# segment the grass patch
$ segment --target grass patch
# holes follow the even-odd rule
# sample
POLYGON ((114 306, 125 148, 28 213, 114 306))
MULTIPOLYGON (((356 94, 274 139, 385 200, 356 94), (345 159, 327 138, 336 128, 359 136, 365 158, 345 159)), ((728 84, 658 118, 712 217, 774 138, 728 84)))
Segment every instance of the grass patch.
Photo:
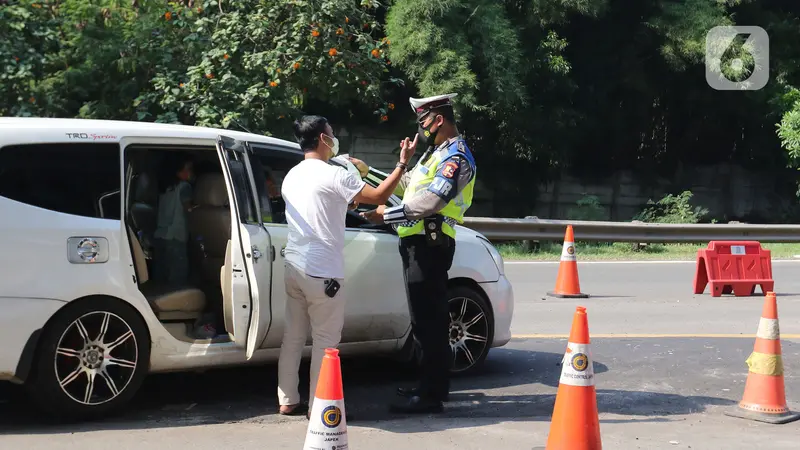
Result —
MULTIPOLYGON (((687 244, 650 244, 636 251, 631 243, 612 243, 576 242, 577 260, 696 260, 697 250, 707 247, 707 243, 687 244)), ((559 261, 562 250, 562 242, 540 242, 538 248, 531 250, 521 243, 504 243, 497 246, 505 260, 526 260, 559 261)), ((772 259, 791 259, 796 255, 800 255, 800 244, 774 243, 761 246, 772 251, 772 259)))

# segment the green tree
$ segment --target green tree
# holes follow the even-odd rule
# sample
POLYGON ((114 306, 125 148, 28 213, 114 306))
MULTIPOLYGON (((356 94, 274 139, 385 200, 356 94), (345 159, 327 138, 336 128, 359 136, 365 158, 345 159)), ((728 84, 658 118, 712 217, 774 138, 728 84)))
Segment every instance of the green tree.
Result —
POLYGON ((357 104, 371 108, 376 123, 387 118, 393 106, 382 99, 389 86, 397 81, 386 76, 388 63, 385 53, 389 45, 374 14, 381 5, 376 0, 266 0, 165 2, 156 0, 121 2, 114 0, 23 0, 0 8, 0 32, 5 38, 0 44, 0 111, 4 115, 24 115, 147 120, 215 126, 243 126, 255 132, 270 133, 281 126, 280 118, 295 114, 310 100, 341 107, 357 104))
POLYGON ((137 98, 139 119, 151 118, 153 110, 158 110, 155 120, 168 122, 193 122, 199 125, 229 127, 233 123, 253 131, 266 133, 276 130, 284 119, 302 110, 309 98, 337 106, 346 106, 357 100, 374 108, 376 121, 386 119, 391 106, 382 98, 386 90, 382 78, 387 71, 386 50, 390 43, 380 38, 380 27, 373 14, 379 4, 373 0, 362 0, 359 4, 341 0, 247 0, 219 6, 216 2, 205 2, 205 8, 192 8, 173 4, 156 19, 153 12, 148 23, 157 22, 158 37, 146 39, 147 30, 139 30, 140 40, 149 48, 159 48, 161 36, 167 36, 170 42, 181 42, 180 55, 167 51, 167 61, 162 61, 152 79, 153 89, 137 98), (169 65, 176 58, 185 59, 188 64, 169 65))

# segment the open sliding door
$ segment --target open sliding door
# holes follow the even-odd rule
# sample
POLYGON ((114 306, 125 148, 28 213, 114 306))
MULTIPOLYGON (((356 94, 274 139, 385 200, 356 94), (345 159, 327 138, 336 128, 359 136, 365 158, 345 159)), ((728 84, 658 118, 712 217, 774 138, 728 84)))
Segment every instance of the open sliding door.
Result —
POLYGON ((217 145, 218 155, 228 187, 231 207, 231 239, 222 275, 222 285, 226 327, 237 345, 246 348, 246 355, 249 360, 265 339, 271 323, 270 301, 274 252, 269 234, 263 225, 258 193, 264 187, 259 187, 254 180, 250 160, 250 152, 247 143, 219 135, 217 145))

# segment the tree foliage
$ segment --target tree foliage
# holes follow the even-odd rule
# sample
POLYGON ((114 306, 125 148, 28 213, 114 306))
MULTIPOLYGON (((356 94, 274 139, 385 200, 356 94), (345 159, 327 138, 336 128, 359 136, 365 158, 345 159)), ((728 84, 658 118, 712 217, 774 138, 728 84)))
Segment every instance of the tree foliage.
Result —
POLYGON ((111 0, 24 0, 2 8, 0 30, 11 39, 0 43, 0 57, 3 61, 0 87, 9 101, 0 101, 0 113, 8 115, 74 116, 92 118, 119 118, 228 127, 232 125, 267 133, 279 127, 280 119, 298 113, 309 99, 345 108, 355 103, 373 109, 376 121, 385 120, 390 108, 383 98, 392 80, 387 78, 386 42, 374 14, 381 5, 375 0, 348 1, 326 0, 261 0, 164 2, 152 0, 127 3, 111 0))
MULTIPOLYGON (((490 185, 498 198, 496 215, 527 216, 536 197, 536 186, 567 171, 587 181, 630 169, 645 184, 659 176, 670 178, 687 166, 726 162, 772 172, 777 179, 793 182, 800 163, 800 51, 800 4, 783 0, 447 0, 306 0, 0 0, 0 114, 147 120, 243 128, 265 133, 286 133, 290 119, 302 111, 326 113, 337 123, 391 123, 414 130, 412 118, 405 107, 395 114, 391 102, 407 102, 407 95, 424 96, 456 91, 460 128, 469 140, 481 168, 480 182, 490 185), (706 83, 705 70, 719 70, 729 79, 744 81, 755 69, 752 51, 741 38, 723 51, 726 62, 717 69, 705 60, 706 35, 713 26, 760 25, 770 36, 769 84, 759 91, 715 91, 706 83), (738 58, 744 67, 729 63, 738 58)), ((677 193, 689 186, 675 186, 677 193)))
POLYGON ((670 177, 683 166, 724 162, 736 163, 758 169, 781 170, 794 156, 781 150, 781 139, 789 150, 800 134, 796 101, 797 53, 793 46, 779 43, 794 42, 800 35, 797 19, 800 7, 776 0, 681 0, 507 0, 491 3, 491 13, 479 12, 489 4, 480 0, 443 1, 434 6, 423 0, 395 0, 387 16, 386 33, 395 44, 389 54, 423 95, 454 91, 460 93, 461 125, 476 150, 484 180, 490 179, 500 197, 511 199, 499 214, 526 215, 537 183, 556 177, 566 169, 585 179, 600 179, 620 169, 633 170, 645 184, 657 176, 670 177), (752 49, 738 40, 724 52, 725 63, 715 69, 705 60, 706 36, 713 26, 734 25, 759 25, 771 35, 770 84, 760 91, 716 91, 706 83, 705 70, 718 70, 734 81, 745 80, 755 70, 752 49), (742 69, 728 63, 736 58, 744 62, 742 69), (483 24, 478 27, 474 17, 481 14, 483 24), (776 134, 775 123, 782 122, 776 134))
MULTIPOLYGON (((176 122, 191 116, 199 124, 229 126, 233 120, 250 129, 265 131, 272 129, 271 124, 300 110, 309 96, 333 105, 346 106, 355 98, 378 109, 387 106, 382 100, 382 76, 386 70, 385 50, 388 46, 385 40, 376 40, 374 34, 379 25, 369 12, 378 6, 376 1, 364 0, 357 6, 354 2, 298 0, 235 1, 219 10, 174 6, 159 19, 159 34, 170 36, 168 41, 185 43, 181 50, 189 54, 187 64, 175 69, 169 68, 169 61, 164 61, 153 79, 154 90, 138 99, 139 119, 145 119, 155 104, 164 110, 157 119, 176 122)), ((157 45, 156 37, 148 42, 157 45)))

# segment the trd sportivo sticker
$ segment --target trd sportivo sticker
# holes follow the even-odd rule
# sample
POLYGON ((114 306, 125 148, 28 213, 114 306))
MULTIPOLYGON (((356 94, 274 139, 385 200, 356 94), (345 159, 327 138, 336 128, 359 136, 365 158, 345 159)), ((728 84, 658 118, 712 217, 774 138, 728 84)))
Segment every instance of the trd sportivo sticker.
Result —
POLYGON ((86 133, 65 133, 68 139, 92 140, 105 139, 116 139, 117 137, 113 135, 104 134, 86 133))

